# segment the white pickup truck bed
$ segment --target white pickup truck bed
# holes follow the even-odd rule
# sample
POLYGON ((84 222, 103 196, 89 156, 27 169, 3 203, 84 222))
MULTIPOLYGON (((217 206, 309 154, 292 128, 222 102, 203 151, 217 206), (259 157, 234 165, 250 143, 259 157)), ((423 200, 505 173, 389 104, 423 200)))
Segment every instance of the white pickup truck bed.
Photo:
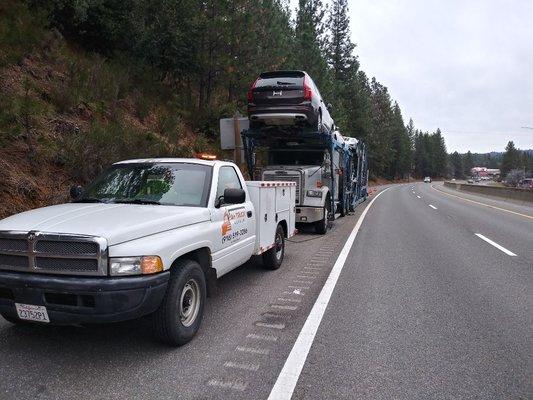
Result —
POLYGON ((277 222, 283 220, 288 221, 286 228, 287 237, 291 237, 295 235, 295 207, 296 183, 290 182, 266 181, 246 181, 248 191, 255 208, 255 213, 257 232, 256 244, 254 254, 258 255, 268 250, 274 246, 273 240, 277 226, 277 222))

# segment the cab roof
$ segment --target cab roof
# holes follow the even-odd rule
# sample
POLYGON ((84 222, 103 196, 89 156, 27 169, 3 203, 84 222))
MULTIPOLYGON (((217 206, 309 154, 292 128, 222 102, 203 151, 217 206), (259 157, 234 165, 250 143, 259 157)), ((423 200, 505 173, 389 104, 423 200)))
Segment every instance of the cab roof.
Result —
POLYGON ((218 164, 234 164, 226 161, 216 160, 205 160, 197 158, 147 158, 145 159, 136 159, 126 160, 115 163, 116 164, 147 163, 184 163, 204 165, 210 166, 214 166, 218 164))

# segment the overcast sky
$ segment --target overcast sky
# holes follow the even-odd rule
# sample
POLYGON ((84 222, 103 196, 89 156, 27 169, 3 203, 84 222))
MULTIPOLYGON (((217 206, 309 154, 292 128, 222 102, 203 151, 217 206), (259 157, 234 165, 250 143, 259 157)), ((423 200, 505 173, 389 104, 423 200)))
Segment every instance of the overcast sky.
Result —
MULTIPOLYGON (((533 0, 349 0, 352 39, 357 45, 356 51, 363 70, 389 88, 392 98, 400 104, 406 124, 411 117, 419 129, 433 131, 438 127, 442 130, 449 151, 474 152, 503 151, 508 141, 513 140, 518 147, 533 149, 533 130, 520 128, 526 126, 533 127, 533 0)), ((291 0, 292 8, 296 6, 298 0, 291 0)))

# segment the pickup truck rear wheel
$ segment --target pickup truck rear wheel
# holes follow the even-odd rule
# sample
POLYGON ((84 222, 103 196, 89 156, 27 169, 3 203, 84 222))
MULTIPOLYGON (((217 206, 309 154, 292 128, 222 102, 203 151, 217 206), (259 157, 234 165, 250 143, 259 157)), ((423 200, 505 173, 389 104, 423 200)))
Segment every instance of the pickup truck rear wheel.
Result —
POLYGON ((206 282, 204 273, 201 267, 197 262, 190 260, 181 260, 172 267, 170 278, 165 296, 160 306, 153 315, 153 327, 155 336, 161 341, 172 346, 180 346, 185 344, 193 338, 200 326, 203 314, 206 297, 206 282))
POLYGON ((263 266, 267 269, 273 270, 278 269, 281 265, 284 257, 285 245, 285 234, 282 226, 278 224, 276 231, 275 237, 274 246, 263 254, 263 266))

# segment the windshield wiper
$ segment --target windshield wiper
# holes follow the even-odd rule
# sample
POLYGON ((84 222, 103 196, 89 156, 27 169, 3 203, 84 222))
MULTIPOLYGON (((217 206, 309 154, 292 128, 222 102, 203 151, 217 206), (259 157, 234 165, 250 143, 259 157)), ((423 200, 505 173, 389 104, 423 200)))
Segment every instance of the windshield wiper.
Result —
POLYGON ((163 204, 157 201, 148 200, 138 199, 133 199, 131 200, 114 200, 114 203, 125 204, 141 204, 156 205, 160 205, 163 204))

